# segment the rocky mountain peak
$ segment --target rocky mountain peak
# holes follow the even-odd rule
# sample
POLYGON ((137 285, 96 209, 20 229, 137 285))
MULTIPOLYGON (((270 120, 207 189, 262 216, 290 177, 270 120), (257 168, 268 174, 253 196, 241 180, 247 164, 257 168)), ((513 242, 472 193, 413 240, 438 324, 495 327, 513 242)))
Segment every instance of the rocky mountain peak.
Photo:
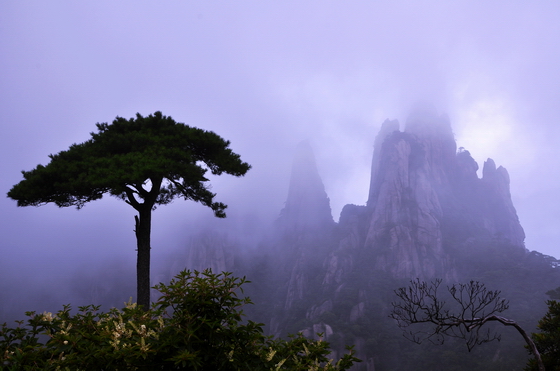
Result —
POLYGON ((374 197, 371 192, 375 188, 373 182, 378 178, 378 174, 381 158, 381 150, 383 143, 388 135, 394 132, 398 132, 400 127, 398 120, 392 120, 386 119, 383 123, 379 132, 376 137, 374 142, 372 163, 371 167, 370 186, 370 192, 367 204, 369 206, 374 197))
POLYGON ((422 137, 439 138, 450 140, 454 142, 454 138, 449 117, 445 114, 439 114, 433 105, 419 103, 411 109, 407 118, 405 127, 405 131, 422 137))
MULTIPOLYGON (((269 323, 269 333, 275 336, 301 332, 310 337, 319 332, 333 345, 333 352, 344 352, 342 344, 353 342, 358 357, 365 361, 354 370, 393 369, 425 369, 425 364, 407 365, 402 356, 403 346, 395 357, 387 354, 402 336, 388 316, 395 289, 410 279, 430 280, 440 278, 447 282, 467 282, 473 279, 491 283, 501 290, 501 284, 513 282, 514 293, 525 289, 526 309, 543 300, 545 289, 536 296, 540 287, 557 287, 559 273, 556 259, 527 253, 524 246, 524 234, 511 199, 508 171, 490 159, 484 162, 481 179, 477 174, 479 166, 469 151, 461 146, 458 151, 448 116, 438 114, 431 106, 417 106, 410 115, 402 132, 398 120, 385 120, 375 138, 372 159, 369 197, 366 205, 344 205, 338 224, 333 221, 330 205, 310 144, 306 140, 297 146, 285 205, 280 214, 272 241, 264 241, 257 250, 264 254, 256 261, 238 259, 234 264, 246 268, 261 286, 253 292, 265 308, 259 314, 262 321, 269 323)), ((230 260, 223 247, 229 247, 226 239, 200 239, 190 242, 197 252, 188 255, 193 264, 211 265, 217 269, 228 268, 230 260), (220 248, 209 249, 210 243, 220 248)))
POLYGON ((439 115, 433 106, 425 105, 418 105, 410 113, 406 123, 405 132, 411 134, 415 138, 414 142, 418 145, 419 149, 415 155, 415 159, 417 163, 424 167, 425 175, 429 177, 431 182, 440 186, 446 186, 449 181, 449 174, 454 166, 457 149, 456 143, 449 118, 444 114, 439 115))
POLYGON ((453 277, 456 273, 450 252, 461 244, 455 229, 459 228, 465 240, 480 238, 478 234, 491 236, 523 249, 524 234, 511 201, 508 172, 502 167, 497 168, 491 158, 485 163, 482 180, 477 177, 478 164, 463 147, 458 152, 448 116, 440 115, 431 106, 419 106, 413 110, 407 120, 404 132, 398 131, 398 122, 385 121, 375 141, 368 204, 369 216, 364 248, 377 252, 376 268, 386 270, 398 277, 453 277))
POLYGON ((509 243, 515 246, 524 247, 525 234, 521 226, 514 206, 511 198, 510 187, 510 178, 508 172, 504 167, 500 166, 497 169, 495 163, 490 157, 484 164, 483 169, 483 176, 481 180, 481 190, 485 208, 484 218, 485 226, 492 234, 501 236, 509 243))
POLYGON ((455 161, 455 142, 447 116, 439 116, 431 107, 421 106, 414 109, 407 120, 405 132, 394 130, 395 124, 385 121, 375 142, 368 206, 371 210, 365 239, 364 248, 375 252, 377 256, 375 268, 389 271, 399 277, 432 277, 436 275, 454 275, 448 258, 443 250, 440 220, 444 216, 438 194, 449 184, 447 172, 455 161))
POLYGON ((318 171, 314 154, 309 141, 303 141, 298 144, 293 162, 287 198, 285 206, 281 212, 279 219, 279 224, 287 231, 296 231, 304 229, 321 227, 334 224, 330 205, 330 201, 325 191, 324 185, 318 171))

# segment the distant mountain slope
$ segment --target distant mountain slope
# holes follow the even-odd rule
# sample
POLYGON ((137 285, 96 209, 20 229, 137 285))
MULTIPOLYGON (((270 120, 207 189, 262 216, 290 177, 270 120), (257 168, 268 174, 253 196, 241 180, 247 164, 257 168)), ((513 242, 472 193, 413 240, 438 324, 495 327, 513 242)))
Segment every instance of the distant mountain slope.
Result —
MULTIPOLYGON (((508 171, 490 159, 485 160, 481 178, 477 176, 478 165, 467 149, 457 147, 449 119, 431 107, 421 106, 412 111, 402 132, 398 121, 385 121, 374 141, 369 195, 367 205, 345 205, 338 223, 333 222, 330 205, 310 144, 302 141, 296 151, 286 203, 275 225, 277 229, 248 256, 236 248, 233 258, 223 259, 224 242, 213 248, 207 243, 192 244, 192 248, 203 250, 191 255, 197 264, 212 257, 218 247, 221 266, 231 267, 238 274, 246 275, 253 282, 247 291, 257 305, 246 309, 251 318, 265 322, 270 333, 278 337, 301 331, 308 337, 320 332, 332 344, 335 354, 343 351, 345 344, 355 344, 358 357, 364 360, 354 370, 522 370, 527 357, 521 336, 502 328, 503 342, 484 345, 467 354, 464 344, 451 341, 439 347, 431 344, 416 345, 405 340, 396 324, 388 318, 392 301, 397 299, 392 291, 416 278, 426 280, 442 278, 448 283, 480 280, 491 290, 502 290, 504 297, 510 300, 510 310, 503 314, 519 321, 529 331, 534 331, 537 321, 546 311, 546 291, 560 286, 559 260, 525 249, 525 235, 511 199, 508 171)), ((216 268, 217 263, 205 262, 216 268)))

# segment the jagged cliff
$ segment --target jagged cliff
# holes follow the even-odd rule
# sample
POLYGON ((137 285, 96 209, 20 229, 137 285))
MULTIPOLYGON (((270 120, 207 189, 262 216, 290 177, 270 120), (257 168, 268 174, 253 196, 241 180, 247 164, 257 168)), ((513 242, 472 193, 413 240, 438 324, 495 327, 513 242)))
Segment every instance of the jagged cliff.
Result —
POLYGON ((524 233, 511 200, 508 172, 502 167, 496 168, 491 158, 485 162, 482 179, 477 178, 478 165, 463 148, 457 153, 455 140, 447 116, 440 116, 431 108, 418 108, 409 115, 404 132, 399 131, 397 121, 385 121, 376 139, 373 158, 369 197, 367 204, 367 231, 363 248, 378 251, 375 268, 391 271, 396 277, 415 277, 426 278, 437 277, 457 278, 457 268, 450 251, 473 241, 485 234, 509 243, 513 249, 524 250, 524 233), (465 229, 465 224, 473 226, 469 230, 465 229))
POLYGON ((455 252, 481 243, 485 239, 492 239, 510 247, 512 252, 525 252, 524 233, 511 200, 508 172, 502 167, 497 168, 491 159, 486 160, 481 180, 477 175, 478 166, 468 151, 462 148, 458 151, 449 120, 446 116, 439 116, 432 108, 419 108, 411 113, 404 131, 400 131, 398 120, 385 120, 374 142, 369 196, 366 206, 347 205, 342 211, 339 224, 342 233, 336 254, 332 251, 326 262, 325 284, 340 283, 343 274, 355 268, 357 256, 366 256, 371 269, 386 271, 398 278, 418 277, 424 279, 436 277, 456 279, 465 268, 457 265, 455 252))
POLYGON ((285 203, 285 207, 281 210, 277 223, 283 234, 287 234, 296 235, 305 232, 320 229, 326 227, 331 227, 334 223, 330 205, 330 201, 325 190, 324 185, 318 171, 314 154, 309 141, 302 141, 297 145, 293 162, 287 198, 285 203))
POLYGON ((298 144, 293 162, 287 199, 284 208, 281 212, 276 224, 278 240, 276 242, 278 249, 282 249, 287 255, 288 283, 286 287, 285 301, 281 307, 282 311, 290 310, 296 301, 300 301, 312 290, 316 289, 311 281, 320 272, 324 258, 324 252, 333 246, 333 235, 335 224, 332 215, 329 199, 318 171, 314 154, 309 141, 304 141, 298 144))
MULTIPOLYGON (((511 198, 508 172, 491 159, 485 160, 480 179, 477 172, 479 168, 469 151, 457 146, 448 116, 438 114, 433 108, 423 106, 412 111, 402 130, 397 120, 386 120, 374 140, 369 194, 366 205, 345 205, 338 223, 334 223, 328 198, 309 142, 302 142, 297 146, 285 205, 275 224, 275 232, 256 249, 258 257, 249 258, 232 247, 226 235, 199 236, 190 242, 190 255, 185 258, 190 267, 234 270, 237 274, 246 275, 254 282, 247 292, 257 304, 247 310, 250 318, 266 323, 270 335, 279 336, 300 332, 307 336, 316 336, 319 331, 331 344, 335 358, 347 344, 354 344, 359 358, 365 360, 353 370, 410 370, 441 369, 441 364, 425 365, 448 354, 436 348, 417 348, 403 339, 398 328, 388 317, 396 288, 407 285, 408 280, 442 278, 448 282, 466 282, 477 279, 492 289, 502 290, 511 303, 514 318, 533 326, 544 311, 545 292, 560 286, 559 261, 525 249, 525 236, 511 198)), ((459 369, 493 370, 498 362, 503 369, 516 369, 526 356, 520 338, 504 345, 486 346, 476 359, 461 351, 463 344, 454 347, 452 352, 459 369)))
MULTIPOLYGON (((397 120, 385 120, 374 142, 369 195, 366 206, 348 205, 344 207, 337 225, 325 223, 315 229, 313 234, 301 233, 304 224, 290 224, 290 240, 313 242, 315 253, 311 261, 305 253, 310 249, 301 243, 297 250, 301 253, 288 262, 291 269, 287 283, 282 315, 274 315, 274 333, 302 331, 309 336, 321 331, 332 344, 354 343, 360 357, 366 361, 355 369, 372 370, 383 350, 371 330, 386 334, 390 325, 385 317, 390 307, 392 291, 387 289, 411 279, 443 278, 449 281, 465 281, 485 274, 483 261, 495 262, 502 256, 514 256, 522 260, 528 253, 524 245, 524 233, 511 200, 508 172, 502 167, 497 168, 491 158, 485 162, 481 178, 477 176, 478 165, 467 150, 457 147, 449 119, 429 107, 418 107, 411 113, 402 132, 397 120), (330 242, 317 247, 320 235, 333 236, 330 242), (314 266, 312 275, 309 266, 314 266)), ((330 220, 330 208, 326 207, 328 200, 313 161, 313 167, 294 169, 286 206, 281 218, 306 212, 322 214, 321 220, 330 220), (305 174, 313 177, 313 187, 304 188, 307 196, 297 196, 294 179, 303 178, 305 174)), ((402 364, 393 359, 395 365, 402 364)))

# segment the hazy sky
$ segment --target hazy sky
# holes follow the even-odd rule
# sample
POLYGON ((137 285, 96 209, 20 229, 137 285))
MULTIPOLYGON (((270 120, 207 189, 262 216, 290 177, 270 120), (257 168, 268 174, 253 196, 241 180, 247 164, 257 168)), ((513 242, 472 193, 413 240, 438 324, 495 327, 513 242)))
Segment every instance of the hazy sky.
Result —
MULTIPOLYGON (((146 115, 159 110, 180 122, 218 132, 253 168, 244 179, 224 176, 211 182, 219 200, 229 204, 229 220, 223 221, 248 234, 278 214, 286 198, 293 151, 300 140, 310 139, 336 220, 345 203, 366 204, 373 140, 384 118, 399 119, 403 127, 409 106, 420 99, 433 102, 439 111, 450 116, 458 144, 469 150, 480 167, 489 156, 510 172, 512 196, 527 237, 527 248, 560 257, 560 126, 560 2, 554 1, 274 1, 36 1, 2 1, 0 5, 0 110, 2 163, 0 189, 4 194, 22 178, 20 172, 48 162, 48 154, 67 149, 70 144, 87 140, 96 122, 110 122, 117 116, 129 118, 137 112, 146 115)), ((107 258, 134 265, 133 209, 111 197, 87 205, 83 210, 59 209, 52 205, 17 209, 15 201, 0 197, 0 268, 22 274, 31 266, 36 275, 63 275, 76 262, 92 264, 107 258)), ((212 212, 191 202, 178 201, 154 213, 153 250, 178 248, 200 220, 212 220, 212 212)))

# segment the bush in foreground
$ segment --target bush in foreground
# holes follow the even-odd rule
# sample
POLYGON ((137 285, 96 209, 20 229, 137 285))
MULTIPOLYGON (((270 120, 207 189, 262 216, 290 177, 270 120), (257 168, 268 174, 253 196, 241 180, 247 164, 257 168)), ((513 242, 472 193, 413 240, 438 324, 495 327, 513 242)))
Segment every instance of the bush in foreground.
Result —
POLYGON ((13 328, 3 324, 0 329, 0 368, 6 370, 247 370, 347 370, 358 361, 351 346, 347 348, 349 352, 337 361, 328 358, 330 351, 328 342, 311 340, 298 335, 286 340, 274 340, 263 335, 262 324, 251 321, 242 321, 242 305, 253 304, 248 297, 238 297, 246 278, 234 278, 231 273, 214 274, 209 270, 202 272, 181 271, 168 285, 160 284, 155 287, 162 295, 148 312, 130 302, 121 310, 114 308, 105 313, 99 311, 99 306, 80 307, 78 313, 72 314, 69 304, 56 314, 27 312, 28 321, 17 321, 18 326, 13 328))

